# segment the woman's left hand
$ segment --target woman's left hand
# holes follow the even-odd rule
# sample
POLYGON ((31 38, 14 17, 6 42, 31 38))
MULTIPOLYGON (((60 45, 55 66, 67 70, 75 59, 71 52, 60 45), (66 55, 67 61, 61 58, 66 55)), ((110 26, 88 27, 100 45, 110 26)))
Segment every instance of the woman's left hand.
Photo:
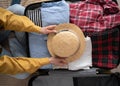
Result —
POLYGON ((56 25, 49 25, 51 26, 42 27, 41 32, 41 33, 45 34, 54 33, 58 32, 55 30, 56 25))

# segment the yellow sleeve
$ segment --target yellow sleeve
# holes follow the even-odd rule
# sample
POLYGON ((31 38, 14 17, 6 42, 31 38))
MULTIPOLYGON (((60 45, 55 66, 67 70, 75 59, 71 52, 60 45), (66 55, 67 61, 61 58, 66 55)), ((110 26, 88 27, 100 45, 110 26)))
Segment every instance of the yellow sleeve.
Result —
POLYGON ((42 66, 45 65, 49 64, 50 62, 48 58, 33 58, 19 57, 15 58, 7 56, 8 55, 3 55, 5 56, 0 57, 0 73, 5 74, 15 74, 27 72, 29 73, 33 73, 34 72, 42 66))
POLYGON ((33 32, 40 33, 41 27, 37 26, 31 21, 30 20, 30 19, 25 16, 16 15, 9 11, 5 9, 1 8, 0 9, 0 29, 11 30, 25 32, 33 32))

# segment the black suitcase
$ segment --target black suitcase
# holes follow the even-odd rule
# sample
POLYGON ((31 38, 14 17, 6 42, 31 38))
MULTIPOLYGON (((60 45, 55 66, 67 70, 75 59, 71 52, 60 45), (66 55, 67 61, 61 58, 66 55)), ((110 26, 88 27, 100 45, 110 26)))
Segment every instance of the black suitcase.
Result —
POLYGON ((119 73, 109 74, 97 74, 96 71, 97 73, 96 69, 91 69, 87 70, 76 71, 60 70, 39 70, 34 74, 33 75, 29 81, 28 86, 120 86, 120 75, 119 73))
MULTIPOLYGON (((93 68, 86 70, 71 71, 64 69, 56 69, 58 70, 50 69, 40 69, 35 72, 30 79, 28 85, 31 86, 120 86, 120 74, 118 73, 111 73, 109 69, 93 68)), ((42 22, 40 21, 36 21, 38 18, 41 19, 41 15, 40 10, 36 9, 39 8, 41 6, 41 2, 39 3, 34 3, 27 6, 25 10, 25 16, 29 17, 36 25, 42 26, 42 22), (34 17, 34 13, 37 13, 39 16, 34 17), (28 14, 30 13, 32 12, 32 14, 28 14)), ((74 0, 66 0, 66 1, 70 1, 74 2, 74 1, 74 0)), ((61 1, 59 0, 53 0, 53 2, 57 1, 61 1)), ((78 1, 80 0, 75 0, 75 1, 78 1)), ((29 36, 28 32, 27 35, 28 36, 29 36)), ((28 49, 29 51, 29 47, 28 45, 28 49)), ((28 50, 29 56, 30 54, 28 50)), ((115 1, 117 0, 113 0, 115 1)), ((48 0, 47 2, 49 2, 48 0)), ((29 45, 29 42, 28 43, 29 45)))

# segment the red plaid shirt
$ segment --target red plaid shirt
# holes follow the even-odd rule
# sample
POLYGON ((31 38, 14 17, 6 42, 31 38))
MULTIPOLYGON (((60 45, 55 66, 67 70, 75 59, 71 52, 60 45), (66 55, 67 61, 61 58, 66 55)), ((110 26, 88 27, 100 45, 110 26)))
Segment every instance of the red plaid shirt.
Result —
POLYGON ((90 36, 92 41, 92 54, 93 66, 105 68, 114 68, 118 65, 119 57, 119 45, 120 39, 119 34, 119 28, 114 27, 120 25, 120 11, 117 4, 110 0, 82 0, 82 1, 75 3, 71 3, 70 6, 70 22, 75 24, 80 27, 85 34, 86 36, 90 36))
POLYGON ((117 67, 117 66, 119 62, 120 57, 119 56, 119 44, 120 40, 118 39, 120 39, 120 35, 119 28, 112 28, 114 29, 103 31, 104 32, 99 32, 92 35, 91 34, 92 46, 92 58, 93 66, 105 68, 113 68, 117 67))
POLYGON ((79 26, 83 31, 88 32, 96 32, 103 31, 107 29, 110 29, 118 25, 120 25, 120 9, 119 9, 117 4, 114 2, 110 0, 82 0, 82 1, 75 3, 70 3, 70 22, 75 24, 79 26))

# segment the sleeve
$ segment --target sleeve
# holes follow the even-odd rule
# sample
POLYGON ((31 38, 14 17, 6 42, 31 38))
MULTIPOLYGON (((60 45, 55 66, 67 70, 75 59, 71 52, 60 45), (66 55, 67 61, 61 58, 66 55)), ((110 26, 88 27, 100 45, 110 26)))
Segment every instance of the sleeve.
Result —
POLYGON ((1 57, 0 58, 0 73, 5 74, 10 74, 14 75, 15 74, 27 72, 28 73, 33 73, 34 72, 42 66, 45 65, 49 64, 50 62, 48 58, 33 58, 19 57, 16 58, 10 57, 6 55, 5 55, 1 57))
POLYGON ((11 30, 25 32, 32 32, 41 33, 40 30, 41 32, 41 27, 38 26, 33 23, 28 17, 24 16, 22 16, 14 14, 11 12, 5 9, 1 8, 0 9, 0 29, 11 30))

